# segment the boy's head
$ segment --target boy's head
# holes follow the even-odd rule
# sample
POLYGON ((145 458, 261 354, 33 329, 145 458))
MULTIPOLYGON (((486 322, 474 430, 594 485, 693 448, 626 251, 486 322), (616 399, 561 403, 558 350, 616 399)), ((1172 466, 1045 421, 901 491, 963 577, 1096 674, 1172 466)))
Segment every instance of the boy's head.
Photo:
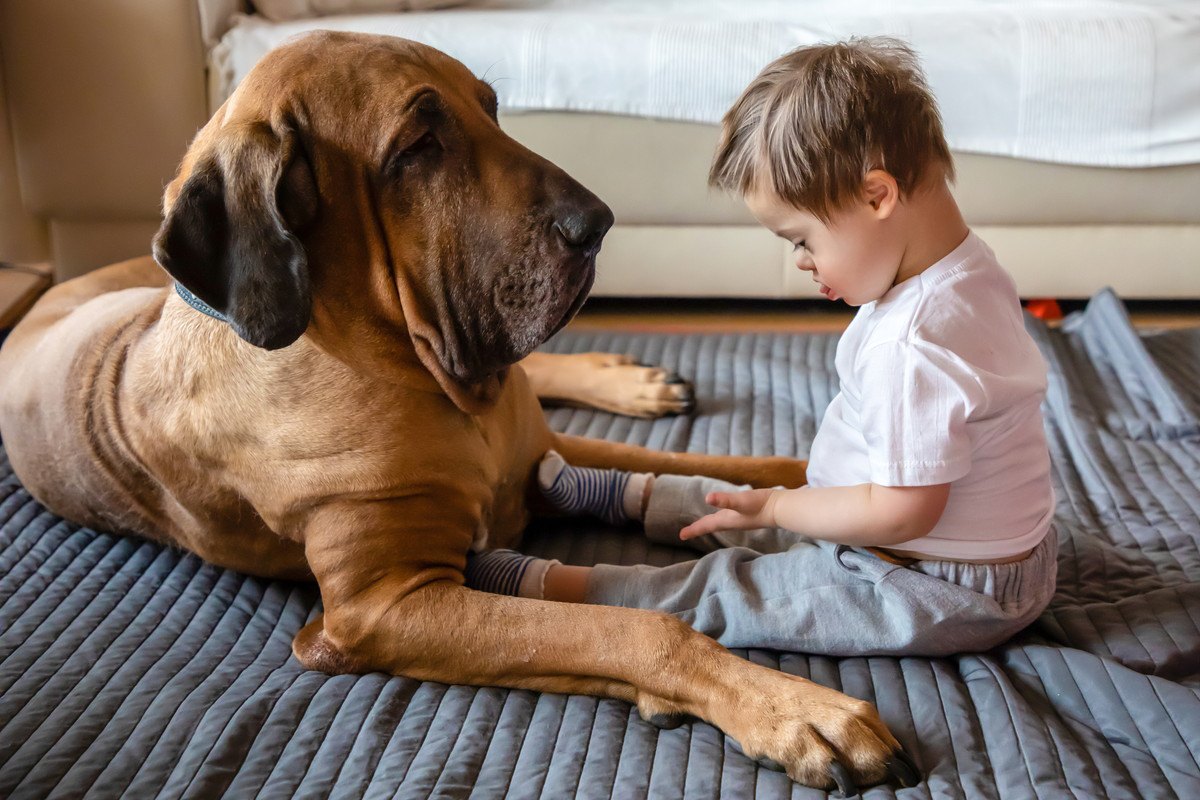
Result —
POLYGON ((748 86, 724 118, 720 142, 709 176, 710 184, 744 195, 763 190, 825 221, 861 191, 864 178, 870 170, 884 170, 894 177, 901 192, 907 194, 930 177, 953 179, 953 165, 937 108, 912 50, 896 39, 872 38, 799 48, 771 62, 748 86))
MULTIPOLYGON (((867 230, 854 227, 855 213, 891 216, 896 204, 928 186, 943 185, 953 177, 953 165, 936 105, 912 50, 897 40, 876 38, 799 48, 772 62, 755 78, 724 117, 720 141, 709 175, 710 184, 741 194, 763 224, 797 244, 798 266, 815 271, 819 268, 805 261, 815 250, 813 238, 828 238, 829 228, 840 227, 863 248, 872 243, 860 241, 867 230)), ((854 258, 872 260, 868 252, 832 254, 826 244, 827 263, 854 258)), ((855 302, 848 292, 830 292, 828 283, 821 281, 825 295, 845 294, 848 302, 855 302)))

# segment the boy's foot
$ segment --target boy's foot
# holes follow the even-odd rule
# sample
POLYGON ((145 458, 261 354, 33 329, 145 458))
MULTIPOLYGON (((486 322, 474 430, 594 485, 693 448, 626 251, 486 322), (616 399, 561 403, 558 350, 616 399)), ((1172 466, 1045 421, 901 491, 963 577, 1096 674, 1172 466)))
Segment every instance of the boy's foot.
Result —
POLYGON ((468 554, 464 577, 469 588, 492 593, 534 599, 542 599, 544 595, 544 582, 547 571, 553 566, 562 563, 557 560, 548 560, 526 555, 507 549, 497 549, 468 554))
POLYGON ((643 501, 648 482, 653 476, 649 473, 633 473, 620 470, 578 467, 567 464, 559 454, 552 450, 542 460, 538 473, 539 485, 545 498, 557 509, 571 514, 591 514, 615 525, 632 520, 639 521, 644 517, 643 501))

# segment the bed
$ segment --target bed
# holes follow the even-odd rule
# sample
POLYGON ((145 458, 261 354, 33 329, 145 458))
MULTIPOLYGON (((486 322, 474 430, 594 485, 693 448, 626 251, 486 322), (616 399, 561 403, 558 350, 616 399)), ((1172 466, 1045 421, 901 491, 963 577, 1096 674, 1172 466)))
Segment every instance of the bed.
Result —
MULTIPOLYGON (((137 797, 809 798, 824 797, 742 757, 718 730, 699 722, 666 732, 642 722, 630 705, 610 700, 420 682, 377 674, 333 677, 303 670, 290 654, 291 637, 319 608, 315 585, 256 579, 206 565, 193 556, 133 538, 81 529, 48 513, 28 496, 0 455, 0 798, 137 797)), ((866 798, 1200 798, 1200 329, 1136 332, 1115 295, 1104 291, 1057 329, 1026 321, 1052 368, 1046 413, 1058 501, 1056 524, 1061 543, 1059 587, 1052 605, 1032 628, 994 651, 944 659, 830 658, 754 650, 738 654, 873 701, 926 775, 915 789, 871 788, 866 798)), ((616 350, 672 367, 696 382, 699 401, 696 415, 645 422, 577 408, 547 411, 554 429, 667 449, 803 456, 836 386, 833 335, 751 334, 665 335, 567 332, 548 343, 548 351, 616 350)), ((571 563, 672 563, 690 558, 686 551, 649 544, 637 533, 572 519, 534 525, 524 549, 571 563)))

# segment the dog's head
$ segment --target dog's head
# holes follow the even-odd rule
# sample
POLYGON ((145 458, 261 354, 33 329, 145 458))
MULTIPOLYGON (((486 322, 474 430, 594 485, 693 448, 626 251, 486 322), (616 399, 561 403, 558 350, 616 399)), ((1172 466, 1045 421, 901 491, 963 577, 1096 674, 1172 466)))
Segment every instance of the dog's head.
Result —
POLYGON ((494 398, 508 366, 524 357, 565 324, 581 306, 593 282, 596 253, 613 219, 610 209, 564 172, 503 134, 496 121, 496 93, 457 61, 429 47, 390 37, 321 32, 297 39, 265 56, 197 136, 164 198, 164 221, 154 241, 155 258, 179 283, 222 314, 243 339, 267 350, 285 347, 307 332, 315 343, 356 368, 389 371, 415 356, 459 406, 473 411, 494 398))

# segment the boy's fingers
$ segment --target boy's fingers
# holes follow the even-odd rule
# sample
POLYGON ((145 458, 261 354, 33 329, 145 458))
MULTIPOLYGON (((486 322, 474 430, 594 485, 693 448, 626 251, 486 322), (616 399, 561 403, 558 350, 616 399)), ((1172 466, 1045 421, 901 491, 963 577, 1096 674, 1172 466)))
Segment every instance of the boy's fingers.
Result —
POLYGON ((728 529, 735 526, 726 523, 731 516, 724 512, 716 512, 700 518, 681 530, 680 538, 684 540, 721 530, 728 529))
POLYGON ((685 539, 722 531, 733 531, 744 530, 754 526, 750 524, 751 517, 734 510, 726 509, 709 514, 695 521, 681 531, 681 538, 685 539))
POLYGON ((706 502, 711 506, 722 509, 730 507, 731 497, 728 493, 720 492, 710 492, 706 498, 706 502))
POLYGON ((726 502, 722 507, 739 514, 753 513, 757 509, 757 504, 754 499, 745 495, 733 495, 728 498, 726 502))

